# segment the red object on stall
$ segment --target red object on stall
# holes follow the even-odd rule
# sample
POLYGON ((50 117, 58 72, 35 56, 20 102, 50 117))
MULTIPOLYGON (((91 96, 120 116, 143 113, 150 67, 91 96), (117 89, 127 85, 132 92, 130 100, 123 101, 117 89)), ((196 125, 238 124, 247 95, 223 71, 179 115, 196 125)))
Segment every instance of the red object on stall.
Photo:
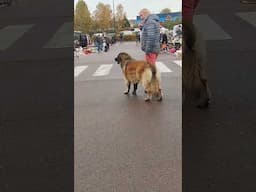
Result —
POLYGON ((84 49, 83 53, 84 51, 84 54, 88 55, 88 54, 92 53, 91 50, 87 49, 84 49))
POLYGON ((176 49, 175 48, 171 48, 170 50, 170 54, 171 52, 172 54, 176 52, 176 49))

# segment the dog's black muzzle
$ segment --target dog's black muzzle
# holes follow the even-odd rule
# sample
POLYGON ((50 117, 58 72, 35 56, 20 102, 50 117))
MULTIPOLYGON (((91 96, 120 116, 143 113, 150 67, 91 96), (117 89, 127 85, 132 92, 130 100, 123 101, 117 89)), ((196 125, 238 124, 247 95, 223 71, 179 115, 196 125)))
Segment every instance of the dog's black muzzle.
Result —
POLYGON ((118 57, 116 57, 115 60, 117 63, 118 65, 120 62, 120 61, 118 57))

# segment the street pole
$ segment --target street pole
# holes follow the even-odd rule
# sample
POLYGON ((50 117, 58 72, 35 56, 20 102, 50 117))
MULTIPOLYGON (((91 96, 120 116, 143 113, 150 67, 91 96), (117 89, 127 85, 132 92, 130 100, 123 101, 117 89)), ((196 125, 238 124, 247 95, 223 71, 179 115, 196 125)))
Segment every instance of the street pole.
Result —
POLYGON ((115 9, 114 0, 113 1, 113 21, 114 33, 116 33, 115 22, 115 9))

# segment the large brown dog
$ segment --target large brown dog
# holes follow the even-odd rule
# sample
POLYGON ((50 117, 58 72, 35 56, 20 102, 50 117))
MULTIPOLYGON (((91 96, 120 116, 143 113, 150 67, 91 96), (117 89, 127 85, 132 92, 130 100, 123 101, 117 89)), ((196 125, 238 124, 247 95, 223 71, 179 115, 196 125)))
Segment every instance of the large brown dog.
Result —
POLYGON ((210 102, 210 91, 208 85, 206 71, 205 66, 206 68, 206 56, 205 49, 203 46, 203 39, 200 39, 200 34, 192 23, 183 22, 183 53, 182 64, 183 62, 182 71, 182 90, 183 104, 187 98, 189 94, 194 97, 197 101, 197 107, 202 108, 207 108, 210 102))
POLYGON ((158 102, 162 100, 162 93, 160 85, 160 73, 154 65, 151 65, 145 61, 133 59, 128 53, 122 52, 118 54, 118 55, 115 59, 115 60, 120 66, 123 73, 123 74, 127 88, 124 93, 124 94, 128 94, 129 93, 131 84, 134 84, 133 94, 136 95, 136 92, 138 83, 141 83, 144 89, 147 96, 144 101, 150 101, 152 98, 152 96, 156 96, 158 98, 158 102))

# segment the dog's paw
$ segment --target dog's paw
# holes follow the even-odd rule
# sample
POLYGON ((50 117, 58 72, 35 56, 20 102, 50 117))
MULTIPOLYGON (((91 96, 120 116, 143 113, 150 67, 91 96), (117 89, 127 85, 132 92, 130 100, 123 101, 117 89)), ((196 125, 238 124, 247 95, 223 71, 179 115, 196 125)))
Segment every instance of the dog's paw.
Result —
POLYGON ((143 100, 146 102, 150 102, 151 99, 148 97, 147 97, 143 100))
POLYGON ((125 96, 126 95, 129 94, 129 91, 124 91, 125 96))
POLYGON ((157 95, 157 101, 162 101, 163 99, 163 93, 161 89, 160 89, 158 94, 157 95))
POLYGON ((137 95, 135 90, 134 92, 133 90, 132 94, 135 95, 137 95))
POLYGON ((158 97, 157 101, 161 102, 163 99, 161 95, 160 97, 158 97))

